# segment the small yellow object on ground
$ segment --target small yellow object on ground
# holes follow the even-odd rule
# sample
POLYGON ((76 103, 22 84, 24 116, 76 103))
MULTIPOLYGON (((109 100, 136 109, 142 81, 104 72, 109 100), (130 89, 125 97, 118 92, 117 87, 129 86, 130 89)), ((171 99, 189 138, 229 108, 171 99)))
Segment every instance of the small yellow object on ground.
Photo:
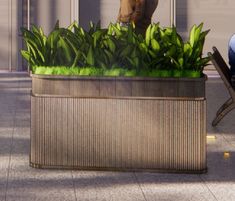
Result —
POLYGON ((226 151, 224 153, 224 159, 226 159, 230 158, 230 152, 226 151))
POLYGON ((210 140, 215 140, 216 138, 216 136, 214 135, 207 135, 207 139, 210 140))

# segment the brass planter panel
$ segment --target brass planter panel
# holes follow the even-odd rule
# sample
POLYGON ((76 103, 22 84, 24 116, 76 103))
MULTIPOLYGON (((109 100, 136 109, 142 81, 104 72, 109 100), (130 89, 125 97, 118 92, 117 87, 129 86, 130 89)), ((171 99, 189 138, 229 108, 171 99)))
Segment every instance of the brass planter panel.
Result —
POLYGON ((206 100, 202 98, 195 99, 191 98, 118 98, 94 98, 68 97, 31 95, 31 144, 30 163, 35 166, 40 167, 49 167, 83 169, 103 169, 126 170, 142 170, 144 169, 177 171, 186 172, 203 172, 206 168, 206 100))

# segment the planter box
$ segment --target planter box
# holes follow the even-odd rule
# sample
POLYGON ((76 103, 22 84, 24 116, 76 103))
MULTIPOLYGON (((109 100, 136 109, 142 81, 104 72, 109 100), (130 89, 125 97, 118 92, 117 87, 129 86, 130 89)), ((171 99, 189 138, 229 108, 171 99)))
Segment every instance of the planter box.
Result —
POLYGON ((178 78, 109 78, 73 77, 32 75, 31 118, 31 145, 30 162, 32 166, 42 168, 102 169, 113 170, 145 170, 175 172, 186 172, 197 173, 206 171, 206 110, 205 87, 205 77, 196 79, 178 78))

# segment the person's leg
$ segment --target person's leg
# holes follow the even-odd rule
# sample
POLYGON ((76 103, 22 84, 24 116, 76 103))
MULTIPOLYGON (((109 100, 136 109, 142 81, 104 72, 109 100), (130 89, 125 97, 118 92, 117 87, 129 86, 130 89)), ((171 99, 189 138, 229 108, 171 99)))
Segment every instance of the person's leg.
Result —
POLYGON ((143 31, 141 32, 144 33, 145 33, 146 30, 149 25, 151 24, 152 16, 157 7, 158 3, 158 0, 147 0, 145 1, 145 5, 144 9, 145 8, 143 13, 144 13, 142 18, 141 18, 137 24, 137 28, 143 31))
POLYGON ((151 19, 154 12, 158 4, 158 0, 120 0, 120 7, 118 19, 119 22, 126 23, 134 22, 136 26, 136 29, 137 33, 140 33, 144 35, 147 28, 151 23, 151 19))
POLYGON ((235 52, 231 49, 233 48, 229 48, 229 55, 228 53, 229 57, 229 61, 231 73, 233 75, 235 75, 235 52))
POLYGON ((232 75, 235 75, 235 33, 231 38, 229 42, 228 54, 230 67, 232 75))
POLYGON ((149 19, 151 21, 152 16, 157 7, 158 3, 158 0, 146 0, 145 13, 145 18, 149 19))
POLYGON ((120 0, 120 7, 119 11, 118 22, 126 23, 130 23, 131 21, 131 16, 133 15, 135 7, 135 0, 120 0))

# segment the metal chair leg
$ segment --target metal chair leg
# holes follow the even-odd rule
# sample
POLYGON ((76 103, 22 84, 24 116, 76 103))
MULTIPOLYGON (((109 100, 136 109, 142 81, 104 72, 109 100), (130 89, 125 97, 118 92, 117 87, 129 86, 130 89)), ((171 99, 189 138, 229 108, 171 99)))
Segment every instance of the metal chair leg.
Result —
POLYGON ((218 109, 218 110, 216 114, 217 117, 226 107, 228 107, 231 103, 232 105, 233 99, 231 97, 218 109))
POLYGON ((214 127, 221 121, 223 117, 227 114, 233 109, 235 108, 235 103, 233 103, 231 104, 222 111, 220 113, 218 116, 216 116, 212 123, 213 128, 214 127))

